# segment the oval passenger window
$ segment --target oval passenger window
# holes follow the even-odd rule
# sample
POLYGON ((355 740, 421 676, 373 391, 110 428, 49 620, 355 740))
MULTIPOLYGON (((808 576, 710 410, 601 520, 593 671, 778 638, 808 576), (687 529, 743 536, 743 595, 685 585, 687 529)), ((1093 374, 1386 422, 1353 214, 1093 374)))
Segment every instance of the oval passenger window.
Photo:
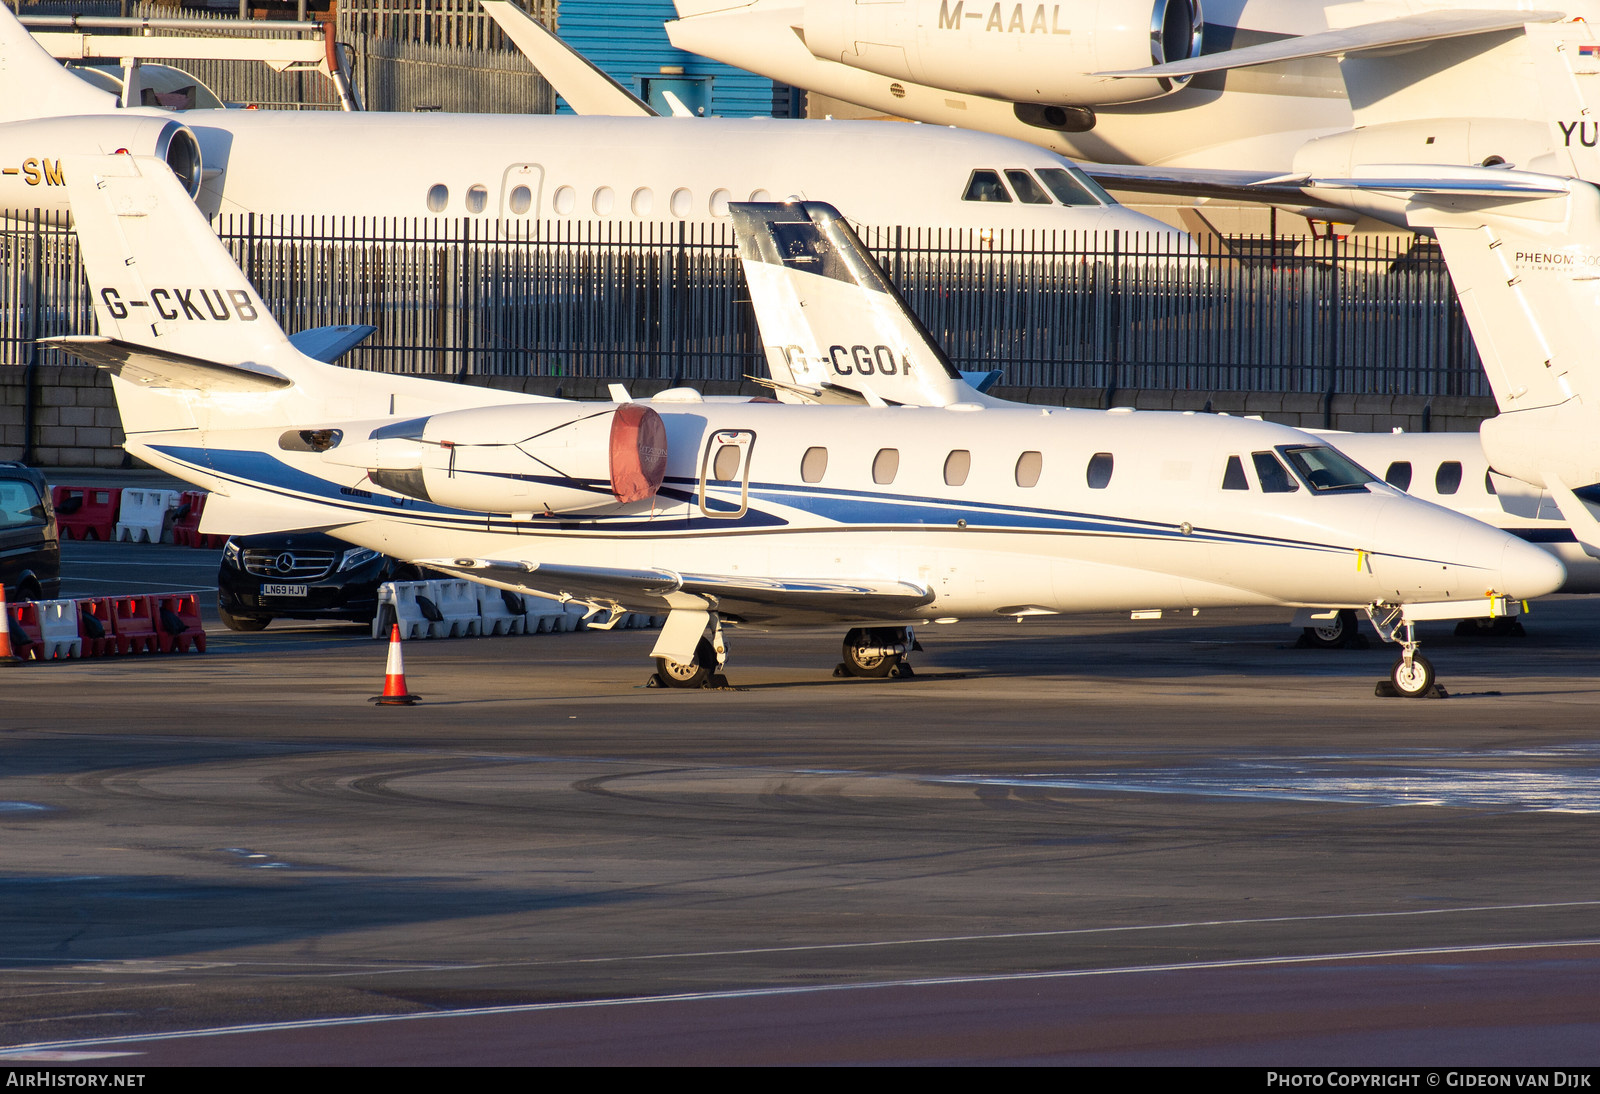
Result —
POLYGON ((444 211, 448 204, 449 196, 449 191, 447 186, 443 184, 435 184, 427 191, 426 204, 430 212, 438 213, 444 211))
POLYGON ((1030 488, 1037 485, 1042 468, 1042 454, 1037 451, 1026 451, 1019 457, 1015 469, 1015 480, 1018 487, 1030 488))
POLYGON ((807 449, 802 458, 801 469, 802 480, 807 483, 815 483, 821 481, 825 473, 828 460, 828 453, 825 447, 812 447, 807 449))
POLYGON ((872 470, 874 482, 878 484, 891 484, 897 475, 899 455, 898 450, 886 448, 879 451, 873 461, 872 470))
POLYGON ((1086 476, 1088 486, 1093 489, 1105 489, 1111 480, 1114 468, 1114 457, 1111 453, 1101 452, 1093 455, 1088 464, 1086 476))

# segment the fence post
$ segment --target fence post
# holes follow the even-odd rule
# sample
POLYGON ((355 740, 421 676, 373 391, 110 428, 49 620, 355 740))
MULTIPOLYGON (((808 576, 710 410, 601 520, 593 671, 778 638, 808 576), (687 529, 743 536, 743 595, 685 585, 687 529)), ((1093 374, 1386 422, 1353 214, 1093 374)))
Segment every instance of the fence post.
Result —
POLYGON ((32 463, 34 454, 35 415, 38 356, 39 314, 41 303, 42 249, 41 210, 35 208, 32 216, 29 311, 27 362, 25 368, 25 411, 23 463, 32 463))

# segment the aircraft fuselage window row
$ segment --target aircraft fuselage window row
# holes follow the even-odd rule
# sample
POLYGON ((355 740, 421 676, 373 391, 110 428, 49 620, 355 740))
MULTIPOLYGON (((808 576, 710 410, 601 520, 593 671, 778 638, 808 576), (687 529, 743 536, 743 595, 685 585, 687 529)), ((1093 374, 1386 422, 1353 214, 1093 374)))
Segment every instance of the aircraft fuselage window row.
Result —
MULTIPOLYGON (((579 208, 579 191, 571 185, 561 185, 550 194, 550 212, 563 217, 573 215, 579 208)), ((589 199, 589 208, 597 217, 611 217, 618 208, 616 191, 611 186, 600 186, 593 191, 589 199)), ((655 210, 655 193, 649 186, 634 189, 627 207, 635 217, 644 218, 652 216, 655 210)), ((464 211, 472 216, 482 214, 489 209, 489 190, 484 184, 474 184, 467 189, 463 202, 464 211)), ((527 185, 516 185, 507 195, 507 207, 514 216, 528 215, 534 206, 533 193, 527 185)), ((668 208, 674 217, 686 220, 693 212, 695 199, 692 189, 678 187, 669 197, 668 208)), ((714 218, 726 218, 729 214, 728 205, 736 199, 730 189, 719 186, 707 198, 707 211, 714 218)), ((430 213, 441 213, 449 209, 450 189, 445 183, 434 183, 426 191, 425 204, 430 213)), ((753 202, 771 202, 772 193, 763 187, 750 192, 747 200, 753 202)))
MULTIPOLYGON (((1043 453, 1030 449, 1020 454, 1014 466, 1014 483, 1021 488, 1032 488, 1038 485, 1043 472, 1043 453)), ((965 485, 970 474, 972 459, 970 450, 951 450, 942 465, 945 485, 956 487, 965 485)), ((801 481, 810 484, 820 483, 825 476, 829 460, 828 450, 822 446, 805 449, 800 462, 801 481)), ((879 485, 892 485, 898 474, 900 456, 899 449, 887 448, 877 451, 871 465, 872 480, 879 485)), ((1103 452, 1092 455, 1086 469, 1086 480, 1091 488, 1102 489, 1109 485, 1114 463, 1112 454, 1103 452)), ((736 467, 734 448, 724 446, 713 460, 713 476, 720 480, 730 479, 736 467), (725 468, 724 454, 729 454, 725 468)))
MULTIPOLYGON (((1458 461, 1444 461, 1437 467, 1434 484, 1436 493, 1443 496, 1453 495, 1459 491, 1463 475, 1463 465, 1458 461)), ((1413 469, 1410 461, 1394 461, 1387 469, 1383 480, 1402 491, 1408 491, 1412 483, 1413 469)), ((1484 492, 1491 495, 1498 493, 1487 469, 1484 476, 1484 492)))

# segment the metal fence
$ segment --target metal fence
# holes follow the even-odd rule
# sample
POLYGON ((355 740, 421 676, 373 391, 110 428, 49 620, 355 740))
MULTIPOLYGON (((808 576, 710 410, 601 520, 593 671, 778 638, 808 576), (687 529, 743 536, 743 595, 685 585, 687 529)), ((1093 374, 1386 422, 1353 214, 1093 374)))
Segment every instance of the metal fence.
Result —
MULTIPOLYGON (((1361 250, 1337 239, 1269 247, 1243 240, 1201 256, 1173 251, 1163 238, 1024 232, 921 231, 904 228, 866 232, 866 241, 959 368, 1002 370, 1001 384, 1040 387, 1436 395, 1487 395, 1481 368, 1436 247, 1392 242, 1361 250)), ((220 235, 286 329, 371 322, 379 332, 344 360, 356 368, 418 373, 679 378, 690 383, 765 372, 728 224, 454 220, 387 221, 241 216, 219 220, 220 235)), ((38 218, 0 231, 0 365, 25 363, 35 336, 93 330, 73 235, 57 224, 38 218)))

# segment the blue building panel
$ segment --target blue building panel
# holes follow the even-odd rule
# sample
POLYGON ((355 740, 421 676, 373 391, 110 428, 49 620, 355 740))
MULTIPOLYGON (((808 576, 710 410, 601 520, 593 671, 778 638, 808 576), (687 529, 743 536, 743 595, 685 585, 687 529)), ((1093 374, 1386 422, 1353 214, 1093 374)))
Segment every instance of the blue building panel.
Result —
MULTIPOLYGON (((628 89, 660 106, 659 91, 670 90, 693 109, 703 105, 706 114, 728 117, 771 116, 774 110, 773 80, 674 48, 665 33, 664 22, 677 17, 671 0, 560 0, 557 19, 559 37, 628 89), (681 69, 681 76, 675 73, 662 74, 663 67, 681 69)), ((558 102, 558 113, 572 113, 564 100, 558 102)))

